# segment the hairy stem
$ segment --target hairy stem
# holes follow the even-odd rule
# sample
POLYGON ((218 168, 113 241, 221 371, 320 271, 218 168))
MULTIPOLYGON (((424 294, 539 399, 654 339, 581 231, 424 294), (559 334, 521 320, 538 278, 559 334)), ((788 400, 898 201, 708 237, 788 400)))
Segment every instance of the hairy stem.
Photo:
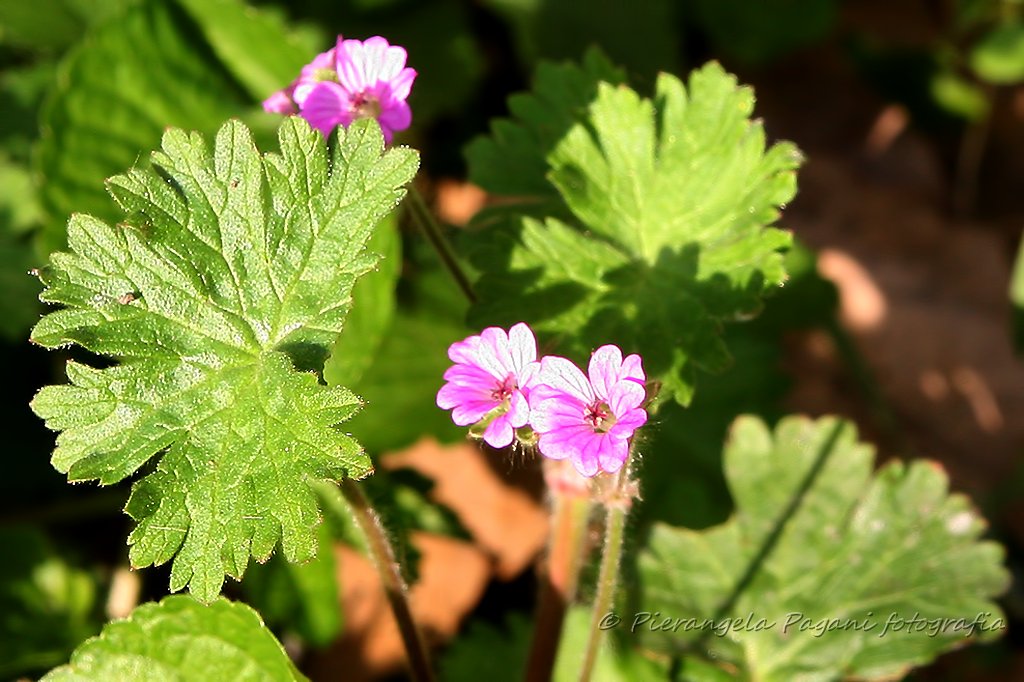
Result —
POLYGON ((590 627, 583 662, 578 679, 582 682, 588 682, 591 677, 603 637, 604 631, 602 624, 611 610, 618 581, 623 545, 625 523, 634 495, 632 489, 635 485, 630 478, 627 465, 616 476, 613 487, 605 500, 606 513, 605 530, 601 561, 593 606, 590 627))
POLYGON ((402 576, 392 547, 379 516, 354 480, 345 479, 340 485, 342 493, 352 509, 356 521, 366 538, 368 550, 381 578, 384 590, 396 620, 406 651, 411 677, 415 682, 433 682, 434 677, 424 639, 412 616, 407 593, 407 586, 402 576))
POLYGON ((458 286, 470 303, 475 303, 477 299, 471 285, 441 227, 428 207, 424 199, 415 186, 411 186, 408 195, 410 201, 411 213, 415 222, 437 253, 443 264, 458 286))
POLYGON ((545 461, 549 489, 551 496, 552 516, 547 558, 541 573, 541 583, 534 629, 527 663, 525 679, 531 682, 550 680, 556 659, 566 611, 574 599, 585 552, 589 517, 592 506, 585 489, 561 486, 555 479, 560 479, 567 474, 578 476, 574 471, 562 472, 553 471, 567 463, 550 461, 545 461))

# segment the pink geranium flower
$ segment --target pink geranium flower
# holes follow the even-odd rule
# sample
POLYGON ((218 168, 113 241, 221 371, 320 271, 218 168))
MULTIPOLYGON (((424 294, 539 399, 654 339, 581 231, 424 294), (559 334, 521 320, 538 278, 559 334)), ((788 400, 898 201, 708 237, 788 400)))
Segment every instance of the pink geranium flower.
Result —
POLYGON ((547 356, 541 362, 541 368, 530 396, 531 425, 538 436, 538 447, 544 456, 558 460, 569 458, 582 476, 593 476, 600 471, 615 473, 622 467, 629 455, 629 440, 635 430, 647 421, 647 412, 640 407, 645 398, 645 376, 639 355, 633 354, 623 359, 621 351, 616 345, 605 345, 593 352, 588 369, 589 378, 573 363, 563 357, 547 356))
POLYGON ((450 346, 448 353, 451 360, 456 364, 445 372, 444 378, 447 382, 437 394, 436 404, 443 409, 453 409, 452 420, 461 427, 489 421, 483 434, 483 440, 496 449, 512 444, 515 429, 525 426, 529 420, 528 394, 532 379, 538 369, 536 341, 532 331, 525 323, 517 323, 507 333, 499 327, 486 328, 480 335, 471 336, 450 346))
POLYGON ((380 125, 386 141, 390 142, 395 132, 407 129, 411 122, 411 111, 406 101, 418 72, 406 66, 407 54, 405 48, 390 45, 386 39, 376 36, 363 41, 355 40, 342 40, 340 36, 335 51, 337 79, 316 81, 303 95, 300 103, 297 87, 296 96, 301 116, 326 136, 338 125, 348 126, 358 118, 375 118, 380 125))

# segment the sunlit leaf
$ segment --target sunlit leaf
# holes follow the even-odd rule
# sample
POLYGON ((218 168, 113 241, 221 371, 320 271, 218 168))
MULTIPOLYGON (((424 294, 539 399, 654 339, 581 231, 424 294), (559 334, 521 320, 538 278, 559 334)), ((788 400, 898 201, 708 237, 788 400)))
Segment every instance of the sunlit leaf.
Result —
POLYGON ((160 452, 156 469, 136 483, 126 511, 140 523, 129 538, 133 566, 160 564, 173 559, 171 590, 187 586, 204 602, 216 597, 226 574, 240 578, 251 556, 265 561, 279 541, 289 561, 304 561, 314 556, 319 512, 309 481, 365 476, 372 468, 357 442, 334 427, 357 411, 361 401, 345 388, 323 386, 316 375, 343 325, 355 280, 375 266, 378 256, 363 248, 375 226, 396 204, 417 166, 417 154, 402 147, 385 151, 377 122, 362 120, 340 134, 329 159, 322 137, 296 116, 280 126, 281 154, 259 155, 246 128, 235 120, 221 127, 212 155, 201 136, 171 128, 149 167, 112 178, 107 185, 127 218, 115 227, 79 213, 69 223, 70 253, 56 253, 43 275, 45 301, 66 306, 45 316, 33 331, 33 341, 50 348, 75 343, 120 362, 103 370, 70 361, 67 370, 70 385, 43 388, 32 406, 59 435, 52 463, 72 481, 98 479, 102 485, 124 480, 160 452))
POLYGON ((851 678, 892 679, 952 648, 1001 636, 1004 627, 999 607, 992 601, 1009 583, 1000 545, 979 539, 986 526, 965 496, 949 493, 947 475, 931 461, 892 462, 873 474, 873 449, 857 441, 853 425, 834 419, 787 418, 772 432, 757 418, 743 417, 734 423, 724 459, 726 477, 737 509, 729 521, 701 532, 657 525, 640 560, 642 622, 634 628, 646 645, 664 653, 704 655, 744 679, 775 681, 851 678))
POLYGON ((70 663, 52 671, 42 679, 48 682, 109 682, 114 680, 155 682, 189 680, 231 680, 240 682, 299 681, 306 679, 293 665, 281 645, 264 625, 259 615, 247 605, 219 599, 205 606, 186 596, 171 596, 158 603, 148 603, 136 608, 127 619, 109 623, 99 636, 88 640, 74 651, 70 663))
POLYGON ((470 316, 479 325, 528 321, 543 338, 556 340, 560 351, 584 359, 594 347, 610 342, 642 355, 648 376, 662 380, 665 393, 686 404, 693 393, 696 367, 717 372, 731 361, 721 338, 721 323, 757 313, 763 295, 786 280, 781 251, 790 245, 790 234, 769 226, 779 217, 779 208, 795 194, 795 173, 801 157, 793 146, 784 142, 767 147, 762 125, 750 119, 754 95, 713 62, 691 75, 688 88, 672 75, 660 75, 654 99, 645 99, 626 87, 601 81, 602 61, 591 57, 585 68, 549 68, 538 73, 537 94, 511 100, 514 121, 498 121, 493 128, 493 141, 478 142, 469 149, 472 178, 490 191, 514 195, 519 201, 481 213, 468 247, 481 276, 476 284, 481 300, 470 316), (518 177, 535 178, 528 187, 518 177))

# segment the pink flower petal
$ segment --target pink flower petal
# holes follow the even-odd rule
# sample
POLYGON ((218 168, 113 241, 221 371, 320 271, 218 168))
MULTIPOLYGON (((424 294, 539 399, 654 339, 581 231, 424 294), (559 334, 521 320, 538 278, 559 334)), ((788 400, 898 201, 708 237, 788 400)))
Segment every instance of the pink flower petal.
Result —
POLYGON ((629 457, 629 449, 628 440, 623 440, 611 437, 606 433, 606 437, 602 439, 602 443, 598 456, 599 465, 602 470, 610 474, 618 472, 629 457))
POLYGON ((588 369, 589 378, 596 394, 603 400, 607 400, 613 386, 618 382, 622 363, 622 357, 621 350, 615 345, 606 345, 599 348, 592 354, 588 369))
MULTIPOLYGON (((319 54, 307 65, 301 71, 301 76, 312 76, 316 71, 329 69, 334 70, 336 67, 336 46, 319 54)), ((341 42, 343 37, 339 36, 337 42, 341 42)))
POLYGON ((617 437, 624 438, 631 436, 634 431, 642 426, 647 422, 648 416, 646 411, 642 409, 634 409, 626 412, 622 415, 617 417, 617 422, 609 432, 617 437))
POLYGON ((636 354, 631 354, 623 360, 621 370, 619 375, 621 379, 630 379, 642 383, 646 383, 646 378, 645 373, 642 367, 642 362, 640 356, 636 354))
POLYGON ((559 393, 543 400, 532 402, 531 407, 531 425, 537 432, 549 432, 564 428, 583 426, 592 431, 593 429, 584 423, 584 414, 585 404, 573 397, 563 393, 559 393))
POLYGON ((481 356, 486 356, 488 362, 493 362, 498 371, 498 376, 504 377, 509 373, 515 373, 516 369, 513 364, 508 335, 505 330, 497 327, 490 327, 483 330, 480 336, 481 340, 481 356))
POLYGON ((511 397, 509 411, 507 415, 510 424, 516 428, 520 428, 524 426, 529 422, 530 412, 528 401, 521 391, 515 391, 511 397))
POLYGON ((487 372, 476 366, 459 364, 451 367, 444 373, 443 377, 445 381, 458 385, 479 387, 480 389, 489 391, 493 389, 497 380, 487 372))
POLYGON ((610 393, 607 397, 607 403, 617 418, 631 410, 638 408, 644 401, 646 397, 645 386, 631 379, 624 379, 611 386, 610 393))
POLYGON ((465 402, 479 402, 484 401, 493 402, 497 407, 497 401, 490 397, 490 392, 480 385, 462 385, 450 382, 443 385, 437 393, 437 407, 443 410, 451 410, 465 402))
POLYGON ((481 399, 476 400, 468 400, 461 402, 454 407, 452 414, 452 418, 454 423, 459 426, 470 426, 482 420, 485 416, 499 405, 496 401, 481 399))
POLYGON ((374 81, 370 81, 366 72, 366 58, 364 44, 361 40, 342 40, 337 47, 337 70, 340 84, 350 93, 357 93, 374 84, 374 81))
POLYGON ((404 68, 393 78, 389 81, 392 97, 398 100, 406 100, 410 93, 413 84, 418 74, 416 70, 411 68, 404 68))
POLYGON ((512 443, 514 436, 513 426, 509 423, 508 414, 499 416, 489 424, 484 433, 483 440, 491 446, 495 448, 502 448, 506 447, 512 443))
POLYGON ((578 367, 566 358, 555 356, 547 356, 542 359, 540 374, 538 382, 571 395, 585 403, 591 403, 595 398, 595 394, 590 382, 578 367))
POLYGON ((513 367, 518 373, 522 372, 527 365, 537 360, 537 348, 536 339, 531 329, 524 323, 520 322, 512 326, 508 333, 509 348, 513 367))
POLYGON ((587 436, 593 432, 583 425, 572 426, 545 433, 539 434, 538 447, 544 456, 553 459, 563 459, 576 457, 586 442, 587 436))
POLYGON ((298 113, 298 110, 288 89, 275 92, 261 103, 265 111, 278 114, 291 115, 298 113))
POLYGON ((578 449, 572 459, 572 461, 578 472, 584 476, 589 477, 594 476, 600 469, 599 451, 601 442, 600 438, 594 438, 591 432, 591 437, 587 438, 580 444, 583 446, 578 449))
MULTIPOLYGON (((530 422, 530 404, 525 393, 518 388, 520 380, 518 359, 536 357, 536 348, 532 333, 525 327, 514 332, 515 349, 509 337, 509 333, 499 327, 490 327, 475 335, 449 345, 448 354, 454 365, 444 372, 446 383, 438 392, 436 402, 443 409, 453 409, 452 417, 456 424, 463 426, 477 423, 494 410, 499 410, 484 433, 484 439, 494 447, 505 447, 514 440, 514 429, 524 426, 530 422)), ((538 370, 533 362, 521 368, 529 381, 538 370)))
MULTIPOLYGON (((390 46, 385 39, 381 38, 386 47, 378 63, 379 65, 377 79, 392 82, 401 75, 407 61, 407 53, 405 49, 399 46, 390 46)), ((401 99, 405 99, 404 95, 401 99)))
POLYGON ((309 123, 326 137, 338 124, 346 126, 352 122, 351 105, 351 100, 348 94, 339 84, 325 81, 318 83, 311 88, 301 107, 301 114, 309 123))
POLYGON ((524 395, 528 398, 533 387, 537 384, 541 365, 535 361, 524 366, 520 372, 519 377, 519 386, 524 395))
POLYGON ((365 76, 365 85, 372 85, 381 80, 385 79, 382 73, 382 67, 387 56, 387 51, 389 47, 389 42, 384 38, 380 36, 374 36, 363 41, 363 72, 365 76))
POLYGON ((491 327, 484 330, 480 335, 467 338, 464 342, 452 345, 449 349, 449 356, 454 362, 477 365, 488 372, 497 379, 503 380, 511 373, 515 373, 508 345, 508 336, 503 329, 496 327, 491 327))

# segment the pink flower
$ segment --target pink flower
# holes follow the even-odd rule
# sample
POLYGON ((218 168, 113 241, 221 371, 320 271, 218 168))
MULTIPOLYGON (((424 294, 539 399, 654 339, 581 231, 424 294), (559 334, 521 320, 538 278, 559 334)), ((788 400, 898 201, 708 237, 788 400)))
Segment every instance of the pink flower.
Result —
POLYGON ((616 345, 604 345, 593 353, 588 367, 589 379, 570 360, 552 355, 542 359, 540 371, 530 395, 531 424, 538 437, 538 446, 543 456, 558 460, 569 458, 582 476, 593 476, 600 471, 616 473, 629 456, 629 440, 635 430, 647 421, 647 412, 640 407, 645 398, 645 376, 639 355, 633 354, 623 359, 621 351, 616 345))
POLYGON ((316 56, 311 63, 303 67, 299 77, 286 88, 276 92, 262 102, 264 110, 268 112, 289 115, 296 114, 308 95, 310 90, 317 82, 337 79, 336 48, 331 49, 316 56))
POLYGON ((406 101, 417 74, 416 70, 406 67, 407 53, 404 48, 390 45, 386 39, 376 36, 363 41, 355 40, 342 40, 340 36, 336 48, 336 79, 316 81, 301 96, 297 86, 295 99, 299 106, 301 116, 326 136, 339 124, 348 127, 355 119, 371 117, 376 119, 380 125, 386 141, 390 143, 394 133, 407 128, 411 122, 411 111, 406 101))
POLYGON ((529 420, 528 391, 533 378, 538 368, 536 342, 532 330, 524 323, 517 323, 507 333, 497 326, 484 329, 480 335, 471 336, 450 346, 448 353, 451 360, 456 364, 445 372, 444 378, 447 382, 438 392, 436 402, 441 409, 453 409, 452 418, 458 426, 468 426, 490 419, 483 434, 483 440, 496 449, 512 444, 515 429, 525 426, 529 420))

